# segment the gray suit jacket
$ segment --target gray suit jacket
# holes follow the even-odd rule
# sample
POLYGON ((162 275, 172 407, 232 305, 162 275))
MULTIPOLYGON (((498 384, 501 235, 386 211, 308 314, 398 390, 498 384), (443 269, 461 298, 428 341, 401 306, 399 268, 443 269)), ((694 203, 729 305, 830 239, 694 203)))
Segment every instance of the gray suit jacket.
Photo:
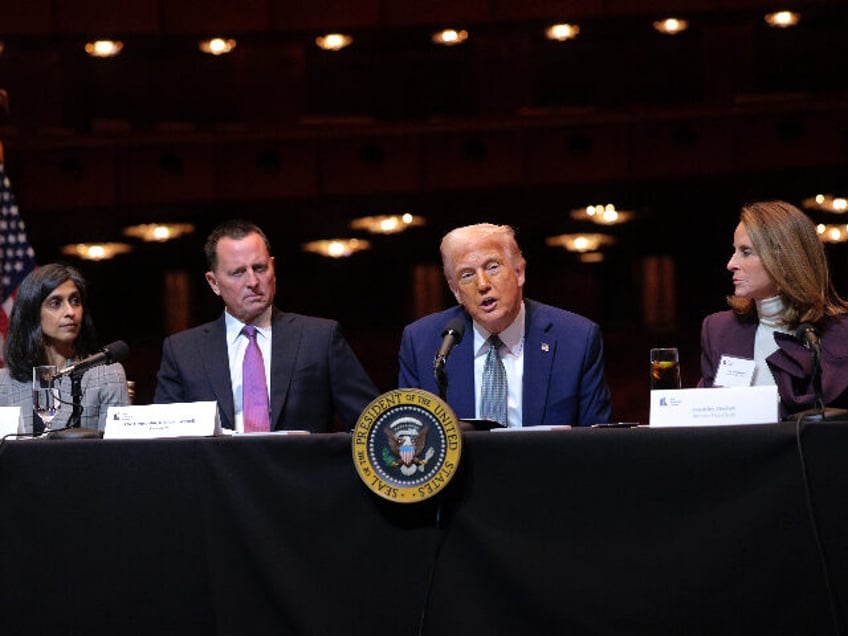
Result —
MULTIPOLYGON (((343 336, 337 321, 281 311, 275 307, 272 316, 272 351, 270 389, 271 422, 273 430, 308 430, 314 432, 330 432, 335 430, 334 422, 337 415, 344 430, 351 430, 365 407, 380 393, 343 336)), ((217 401, 222 427, 233 429, 235 420, 234 403, 226 339, 225 317, 223 313, 217 320, 169 336, 164 341, 154 397, 155 403, 217 401)))
MULTIPOLYGON (((90 367, 81 378, 82 400, 81 398, 82 414, 80 424, 83 428, 105 430, 107 408, 111 405, 122 406, 130 405, 125 370, 120 363, 90 367)), ((22 417, 22 433, 33 433, 33 397, 32 382, 19 382, 11 377, 7 368, 2 368, 0 372, 0 406, 20 406, 22 417)), ((69 421, 73 410, 73 401, 70 376, 65 376, 60 379, 60 398, 63 402, 62 407, 52 423, 52 429, 64 428, 69 421)))

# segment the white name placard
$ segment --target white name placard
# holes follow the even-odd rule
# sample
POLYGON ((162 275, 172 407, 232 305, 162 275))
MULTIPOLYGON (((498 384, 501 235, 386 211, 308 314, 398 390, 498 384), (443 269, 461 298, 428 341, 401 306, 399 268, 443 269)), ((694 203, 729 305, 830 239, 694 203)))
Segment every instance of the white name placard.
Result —
POLYGON ((0 437, 17 434, 22 432, 22 422, 21 407, 17 406, 0 407, 0 437))
POLYGON ((671 390, 651 390, 650 395, 650 409, 649 422, 650 426, 700 426, 773 423, 779 422, 779 400, 776 386, 771 386, 698 388, 671 390))
POLYGON ((220 421, 216 401, 200 401, 196 402, 123 406, 112 406, 108 407, 104 439, 141 439, 210 436, 220 434, 220 421))

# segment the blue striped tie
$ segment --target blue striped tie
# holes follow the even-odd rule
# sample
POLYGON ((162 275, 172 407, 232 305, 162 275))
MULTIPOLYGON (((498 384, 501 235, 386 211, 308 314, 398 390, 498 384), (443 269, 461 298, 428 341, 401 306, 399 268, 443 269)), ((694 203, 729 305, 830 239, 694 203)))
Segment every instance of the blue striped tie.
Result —
POLYGON ((496 421, 503 425, 507 425, 507 381, 505 367, 499 355, 499 350, 504 344, 497 335, 491 335, 488 341, 490 346, 485 362, 482 380, 481 405, 481 418, 496 421))

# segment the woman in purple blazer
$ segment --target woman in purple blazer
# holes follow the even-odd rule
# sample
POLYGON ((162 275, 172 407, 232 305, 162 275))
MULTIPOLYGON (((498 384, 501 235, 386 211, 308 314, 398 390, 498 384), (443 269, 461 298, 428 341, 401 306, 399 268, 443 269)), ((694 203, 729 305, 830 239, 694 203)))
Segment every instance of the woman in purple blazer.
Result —
POLYGON ((812 220, 797 208, 783 201, 768 201, 744 205, 734 235, 734 251, 726 267, 732 274, 734 293, 727 299, 731 309, 709 315, 704 319, 701 331, 701 386, 714 387, 716 372, 723 356, 755 360, 755 369, 751 385, 777 385, 782 418, 803 412, 823 414, 825 407, 848 409, 848 303, 838 295, 830 277, 826 255, 812 220), (816 355, 819 359, 820 376, 814 373, 816 355))

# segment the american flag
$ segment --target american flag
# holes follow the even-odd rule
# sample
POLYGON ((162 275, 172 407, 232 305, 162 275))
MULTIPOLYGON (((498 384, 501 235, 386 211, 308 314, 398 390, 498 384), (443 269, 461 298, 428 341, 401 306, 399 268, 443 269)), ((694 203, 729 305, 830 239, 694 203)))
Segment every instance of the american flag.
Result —
POLYGON ((0 366, 2 366, 2 345, 8 333, 9 317, 16 293, 21 282, 36 266, 35 254, 29 242, 25 225, 20 216, 10 182, 6 174, 4 162, 0 161, 0 265, 2 269, 0 304, 0 366))

